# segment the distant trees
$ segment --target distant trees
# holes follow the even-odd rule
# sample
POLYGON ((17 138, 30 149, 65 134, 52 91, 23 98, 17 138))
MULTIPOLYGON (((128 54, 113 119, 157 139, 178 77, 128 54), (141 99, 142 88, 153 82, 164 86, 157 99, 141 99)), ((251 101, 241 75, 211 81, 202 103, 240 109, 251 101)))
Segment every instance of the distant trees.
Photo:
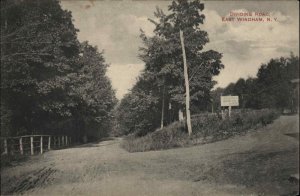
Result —
POLYGON ((82 135, 89 137, 90 139, 97 138, 102 136, 106 136, 111 128, 112 124, 111 124, 113 116, 112 111, 117 101, 114 90, 112 88, 109 78, 105 75, 107 70, 108 64, 105 63, 102 52, 100 53, 97 48, 92 46, 87 43, 89 42, 82 42, 80 49, 82 55, 79 59, 79 64, 82 66, 77 75, 75 94, 79 99, 79 103, 77 107, 73 113, 75 118, 74 124, 79 124, 80 130, 82 135))
MULTIPOLYGON (((240 99, 240 107, 247 108, 253 108, 257 109, 264 108, 276 108, 281 109, 294 107, 298 104, 292 103, 293 96, 294 96, 293 92, 294 88, 291 80, 295 79, 299 79, 299 57, 295 56, 291 53, 290 57, 285 58, 283 57, 275 59, 271 59, 267 64, 262 64, 258 71, 256 78, 240 79, 235 83, 231 83, 224 89, 217 89, 211 93, 213 94, 234 95, 238 95, 240 99)), ((297 102, 298 97, 295 98, 297 102)), ((218 101, 216 97, 215 100, 218 101)))
MULTIPOLYGON (((113 105, 114 97, 109 81, 104 75, 107 66, 104 62, 102 54, 97 52, 97 49, 90 46, 86 43, 80 44, 77 38, 77 31, 72 22, 71 12, 66 11, 61 9, 59 2, 55 0, 35 1, 23 1, 16 0, 12 1, 1 1, 1 118, 1 136, 12 136, 26 134, 66 134, 79 136, 83 130, 82 119, 78 120, 85 113, 93 113, 86 118, 91 117, 96 122, 107 117, 111 107, 106 103, 109 99, 113 105), (92 99, 86 98, 91 95, 96 96, 97 104, 90 103, 92 99), (93 81, 92 77, 97 77, 97 82, 93 81), (99 112, 102 104, 104 112, 99 112), (100 104, 102 98, 106 99, 100 104), (98 94, 106 94, 106 97, 98 94), (82 51, 83 56, 79 56, 82 51), (89 60, 86 59, 89 54, 89 60)), ((92 123, 84 121, 84 127, 92 123)))
POLYGON ((299 78, 299 58, 291 54, 292 55, 288 58, 271 59, 267 64, 263 64, 259 70, 257 74, 259 91, 257 92, 262 98, 259 107, 275 107, 280 108, 289 107, 290 103, 290 99, 292 90, 291 80, 294 79, 299 78))
POLYGON ((148 38, 142 30, 141 37, 145 47, 140 48, 140 58, 145 62, 145 68, 142 74, 138 79, 137 83, 128 95, 124 97, 119 108, 119 121, 124 133, 130 133, 134 132, 140 135, 153 131, 161 125, 178 119, 178 111, 184 109, 184 98, 185 94, 183 70, 182 51, 179 33, 181 28, 184 33, 185 45, 187 60, 189 71, 190 89, 192 105, 192 111, 202 109, 208 103, 210 103, 210 91, 213 87, 215 83, 212 79, 213 75, 218 75, 220 71, 224 66, 221 62, 221 54, 213 50, 207 51, 202 51, 204 45, 209 41, 207 32, 201 30, 200 25, 204 23, 205 16, 200 12, 204 10, 204 5, 198 0, 190 2, 186 0, 181 0, 177 1, 173 1, 169 7, 170 14, 166 14, 158 8, 154 14, 157 20, 149 20, 155 25, 154 36, 148 38))

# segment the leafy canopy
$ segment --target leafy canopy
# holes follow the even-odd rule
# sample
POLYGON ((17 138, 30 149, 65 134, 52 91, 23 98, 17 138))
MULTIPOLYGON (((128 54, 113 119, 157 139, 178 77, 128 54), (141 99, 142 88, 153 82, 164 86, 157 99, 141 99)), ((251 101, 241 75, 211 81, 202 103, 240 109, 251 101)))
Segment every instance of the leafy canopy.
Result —
POLYGON ((120 107, 120 123, 124 125, 123 128, 125 133, 131 132, 146 133, 150 131, 154 131, 159 125, 162 110, 169 115, 169 120, 165 119, 170 122, 177 119, 177 113, 179 109, 183 107, 185 93, 184 86, 182 51, 179 33, 181 29, 184 33, 187 61, 188 61, 191 98, 194 110, 206 108, 206 104, 210 102, 210 90, 216 83, 211 77, 218 75, 220 71, 224 66, 221 62, 222 54, 212 50, 207 51, 203 51, 204 45, 209 42, 208 35, 206 31, 201 30, 201 24, 204 23, 205 17, 202 13, 204 6, 199 0, 192 1, 182 0, 171 2, 168 14, 166 14, 158 7, 154 13, 155 19, 148 19, 155 25, 154 36, 149 37, 141 30, 141 37, 144 46, 140 48, 140 58, 145 64, 145 69, 130 93, 122 101, 120 107), (139 105, 134 104, 135 100, 139 100, 139 105), (149 110, 150 104, 148 103, 152 103, 151 110, 149 110), (134 119, 141 119, 135 123, 134 119), (144 112, 148 114, 143 117, 144 112), (126 114, 126 119, 122 118, 126 114))

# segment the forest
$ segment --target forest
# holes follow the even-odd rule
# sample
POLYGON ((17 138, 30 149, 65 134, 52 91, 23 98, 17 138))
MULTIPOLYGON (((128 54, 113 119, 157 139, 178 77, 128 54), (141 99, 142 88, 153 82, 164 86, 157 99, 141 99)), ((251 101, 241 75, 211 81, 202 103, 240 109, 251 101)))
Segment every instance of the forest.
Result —
POLYGON ((251 77, 246 79, 240 78, 236 83, 231 83, 225 88, 218 88, 212 91, 211 94, 213 102, 211 103, 216 110, 220 110, 220 95, 235 95, 239 96, 240 102, 240 108, 250 108, 255 109, 270 108, 274 108, 282 111, 285 109, 291 110, 291 112, 297 112, 299 104, 298 90, 297 81, 299 83, 299 57, 291 53, 289 57, 280 57, 272 59, 268 62, 261 65, 257 73, 256 77, 251 77))
POLYGON ((209 36, 207 32, 203 30, 201 26, 205 21, 205 15, 202 13, 204 9, 204 4, 199 1, 173 1, 169 7, 167 15, 159 8, 154 12, 155 20, 149 19, 155 26, 154 35, 148 38, 142 30, 140 36, 144 44, 140 49, 140 58, 145 63, 145 67, 137 82, 128 94, 122 99, 117 111, 118 133, 121 135, 133 134, 137 136, 144 136, 174 122, 179 120, 179 113, 185 111, 185 95, 183 71, 183 64, 181 48, 179 36, 179 30, 182 29, 185 33, 186 50, 189 69, 189 76, 191 100, 191 111, 192 115, 209 112, 216 113, 221 113, 220 96, 224 95, 239 95, 240 109, 263 109, 267 108, 280 110, 289 109, 295 112, 298 107, 298 103, 297 84, 290 82, 294 79, 298 79, 299 67, 299 57, 291 53, 290 57, 282 57, 271 59, 267 64, 262 64, 257 73, 257 77, 245 79, 241 78, 235 83, 231 83, 225 88, 214 88, 217 83, 214 79, 222 70, 226 66, 231 66, 222 64, 222 53, 212 50, 204 50, 204 46, 209 42, 209 36))
POLYGON ((117 102, 110 80, 105 74, 109 65, 105 62, 102 52, 87 42, 79 42, 77 36, 78 29, 74 28, 71 12, 62 9, 59 2, 55 0, 35 1, 1 1, 1 122, 1 137, 35 134, 64 135, 71 136, 80 142, 84 136, 88 140, 93 140, 107 135, 111 126, 112 110, 117 102))

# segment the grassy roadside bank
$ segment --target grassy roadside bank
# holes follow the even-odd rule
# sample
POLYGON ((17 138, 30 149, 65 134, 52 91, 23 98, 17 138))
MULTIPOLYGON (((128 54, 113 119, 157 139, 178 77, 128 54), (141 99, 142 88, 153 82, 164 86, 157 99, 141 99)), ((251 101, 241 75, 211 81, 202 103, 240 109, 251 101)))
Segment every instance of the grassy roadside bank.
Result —
POLYGON ((278 111, 269 109, 263 109, 261 110, 248 110, 236 112, 232 114, 231 118, 227 118, 223 120, 218 117, 220 116, 209 114, 203 114, 192 119, 193 133, 191 137, 188 136, 184 123, 176 122, 168 126, 146 135, 142 137, 137 137, 133 135, 127 136, 120 146, 130 152, 140 152, 154 150, 158 150, 189 146, 199 144, 209 143, 229 138, 235 135, 242 134, 250 130, 265 126, 273 122, 280 114, 278 111))

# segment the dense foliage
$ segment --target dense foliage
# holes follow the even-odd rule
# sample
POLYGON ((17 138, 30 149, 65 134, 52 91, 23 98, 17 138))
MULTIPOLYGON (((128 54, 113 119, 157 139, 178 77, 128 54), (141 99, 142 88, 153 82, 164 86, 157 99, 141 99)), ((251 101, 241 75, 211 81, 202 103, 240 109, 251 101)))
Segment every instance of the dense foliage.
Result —
POLYGON ((175 122, 164 128, 148 134, 142 137, 137 137, 133 135, 130 135, 126 137, 122 144, 123 148, 130 152, 135 152, 166 149, 178 147, 184 147, 194 145, 214 142, 220 140, 226 139, 233 136, 245 133, 248 131, 262 127, 270 123, 280 115, 276 110, 266 109, 261 110, 244 110, 233 113, 231 118, 227 118, 222 120, 215 114, 205 114, 192 118, 193 134, 191 138, 186 132, 184 123, 179 122, 175 122))
POLYGON ((184 111, 184 100, 185 94, 183 70, 182 50, 180 42, 180 36, 179 31, 182 30, 184 34, 187 62, 189 69, 190 91, 191 96, 192 112, 204 109, 210 101, 210 91, 216 83, 211 77, 218 75, 220 71, 224 66, 221 62, 222 55, 214 50, 202 51, 205 44, 209 42, 208 36, 207 32, 201 30, 200 25, 203 24, 205 17, 202 13, 204 6, 199 0, 192 1, 182 0, 177 1, 173 1, 169 7, 169 14, 166 14, 158 8, 154 14, 156 18, 155 20, 149 20, 155 25, 154 36, 148 38, 142 30, 141 33, 141 38, 145 47, 140 48, 140 58, 145 64, 145 69, 130 93, 123 98, 118 111, 118 117, 121 131, 126 134, 134 132, 139 135, 143 135, 171 122, 178 119, 178 110, 184 111))
POLYGON ((256 78, 240 79, 235 83, 231 83, 224 89, 219 88, 213 91, 212 95, 214 99, 214 105, 216 109, 220 107, 220 95, 238 95, 240 100, 240 106, 243 108, 252 108, 256 109, 267 108, 290 109, 293 111, 297 111, 298 106, 299 102, 298 101, 299 97, 298 93, 299 83, 299 58, 291 53, 290 57, 285 58, 283 57, 275 59, 271 59, 267 64, 262 64, 258 71, 256 78), (298 78, 298 85, 296 81, 293 84, 293 80, 297 80, 298 78))
POLYGON ((105 130, 108 126, 111 111, 116 101, 109 79, 105 76, 107 65, 103 58, 103 54, 98 52, 97 48, 90 46, 87 42, 79 43, 77 36, 77 31, 72 22, 71 12, 62 10, 58 1, 54 0, 37 1, 39 0, 25 1, 13 0, 15 1, 1 1, 1 45, 1 136, 14 136, 28 134, 67 134, 80 138, 85 135, 92 138, 100 136, 99 132, 105 130))

